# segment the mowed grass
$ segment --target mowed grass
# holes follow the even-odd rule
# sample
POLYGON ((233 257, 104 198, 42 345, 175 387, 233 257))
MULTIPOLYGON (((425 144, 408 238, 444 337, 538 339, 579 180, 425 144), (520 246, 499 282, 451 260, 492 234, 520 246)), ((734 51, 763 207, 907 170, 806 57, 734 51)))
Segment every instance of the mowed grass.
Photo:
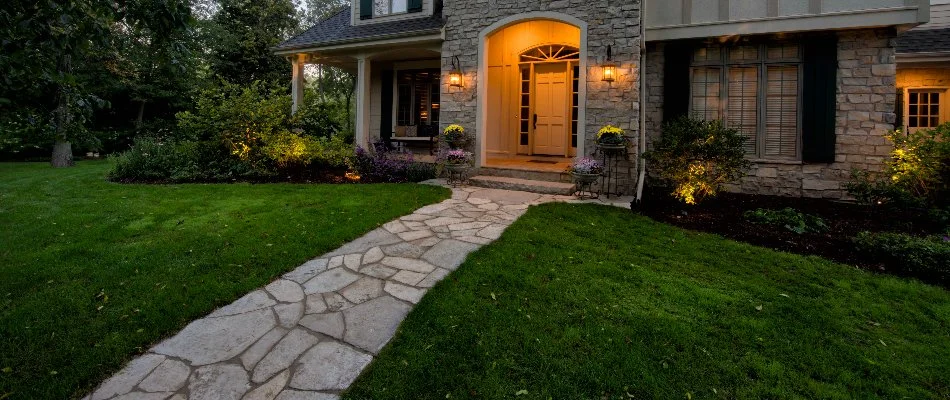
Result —
POLYGON ((83 162, 73 169, 52 169, 46 164, 0 164, 0 399, 55 399, 80 396, 117 370, 134 355, 193 320, 313 258, 359 236, 381 224, 448 196, 447 189, 418 185, 301 185, 279 184, 255 185, 123 185, 106 182, 107 162, 83 162))
POLYGON ((863 272, 818 258, 781 253, 661 224, 620 209, 589 205, 551 204, 533 208, 497 241, 473 254, 462 266, 428 294, 404 322, 392 343, 345 395, 345 399, 780 399, 819 398, 823 399, 882 398, 944 399, 950 397, 950 292, 910 280, 863 272))

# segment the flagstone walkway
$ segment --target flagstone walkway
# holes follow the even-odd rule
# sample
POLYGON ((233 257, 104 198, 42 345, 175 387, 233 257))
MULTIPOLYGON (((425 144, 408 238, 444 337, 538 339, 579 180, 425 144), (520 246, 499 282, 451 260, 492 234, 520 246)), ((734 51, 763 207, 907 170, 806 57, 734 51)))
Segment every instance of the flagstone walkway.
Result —
MULTIPOLYGON (((466 187, 453 189, 452 199, 425 207, 389 223, 336 250, 304 264, 275 281, 194 322, 134 360, 114 376, 102 383, 87 399, 200 400, 260 400, 337 399, 390 340, 401 322, 429 289, 457 268, 472 251, 499 238, 505 229, 533 205, 554 201, 578 202, 573 197, 542 195, 531 193, 466 187)), ((629 206, 629 198, 593 201, 623 207, 629 206)))

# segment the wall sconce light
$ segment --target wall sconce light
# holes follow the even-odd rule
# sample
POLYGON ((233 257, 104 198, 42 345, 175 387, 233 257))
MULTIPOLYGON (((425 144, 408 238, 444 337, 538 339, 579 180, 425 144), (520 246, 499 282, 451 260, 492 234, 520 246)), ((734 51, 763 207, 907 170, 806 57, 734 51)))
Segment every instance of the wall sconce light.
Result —
POLYGON ((457 56, 453 56, 452 63, 452 69, 449 74, 449 86, 461 88, 463 87, 463 75, 460 66, 459 60, 457 56))
POLYGON ((612 61, 612 50, 610 45, 608 45, 607 52, 607 57, 606 61, 603 66, 603 70, 602 81, 607 82, 613 82, 616 77, 616 65, 612 61))

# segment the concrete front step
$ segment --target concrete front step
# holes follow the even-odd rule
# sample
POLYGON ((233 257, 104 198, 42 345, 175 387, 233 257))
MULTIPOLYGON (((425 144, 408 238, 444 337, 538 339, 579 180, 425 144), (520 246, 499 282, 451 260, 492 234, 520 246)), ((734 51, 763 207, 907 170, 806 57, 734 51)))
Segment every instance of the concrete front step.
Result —
POLYGON ((478 174, 484 176, 489 176, 515 178, 526 180, 557 182, 569 183, 572 181, 570 175, 564 172, 552 171, 542 171, 527 169, 515 168, 483 167, 478 170, 478 174))
POLYGON ((469 179, 469 184, 474 186, 497 189, 512 190, 554 195, 570 195, 574 193, 575 185, 571 183, 556 182, 522 179, 518 178, 480 175, 469 179))

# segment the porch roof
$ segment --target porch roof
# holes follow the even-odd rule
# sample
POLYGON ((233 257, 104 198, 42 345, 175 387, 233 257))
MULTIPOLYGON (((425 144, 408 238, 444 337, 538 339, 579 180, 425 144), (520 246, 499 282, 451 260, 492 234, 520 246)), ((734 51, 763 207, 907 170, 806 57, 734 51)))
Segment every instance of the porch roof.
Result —
POLYGON ((440 33, 444 24, 440 10, 431 16, 386 22, 355 25, 351 25, 351 7, 345 7, 338 13, 324 20, 302 33, 285 41, 274 48, 274 52, 285 53, 295 50, 309 49, 341 44, 365 42, 377 40, 440 33))
POLYGON ((898 39, 897 54, 903 54, 928 53, 946 53, 950 52, 950 28, 942 28, 940 29, 917 29, 906 32, 900 35, 898 39))

